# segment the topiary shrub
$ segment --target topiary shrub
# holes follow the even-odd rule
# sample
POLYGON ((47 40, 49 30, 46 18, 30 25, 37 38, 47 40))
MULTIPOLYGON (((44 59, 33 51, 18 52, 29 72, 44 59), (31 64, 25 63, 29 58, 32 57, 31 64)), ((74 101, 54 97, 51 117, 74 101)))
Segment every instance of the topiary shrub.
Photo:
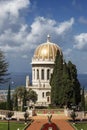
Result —
POLYGON ((29 113, 27 112, 24 113, 25 123, 26 123, 29 116, 29 113))
POLYGON ((75 112, 76 111, 72 111, 70 115, 73 121, 74 123, 77 116, 75 112))

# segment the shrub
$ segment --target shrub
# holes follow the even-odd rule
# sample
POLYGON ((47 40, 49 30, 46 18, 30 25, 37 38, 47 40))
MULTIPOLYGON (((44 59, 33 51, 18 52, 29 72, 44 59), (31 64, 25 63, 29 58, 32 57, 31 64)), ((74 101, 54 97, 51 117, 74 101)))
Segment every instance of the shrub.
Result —
POLYGON ((24 113, 25 122, 27 122, 27 118, 29 117, 29 113, 27 112, 24 113))
POLYGON ((72 111, 70 115, 73 121, 74 123, 77 116, 75 112, 76 111, 72 111))

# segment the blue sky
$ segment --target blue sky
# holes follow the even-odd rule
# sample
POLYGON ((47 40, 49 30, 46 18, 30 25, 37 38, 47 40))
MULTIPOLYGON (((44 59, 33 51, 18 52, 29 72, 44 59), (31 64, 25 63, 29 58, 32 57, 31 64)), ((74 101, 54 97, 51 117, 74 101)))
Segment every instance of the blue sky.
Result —
POLYGON ((71 60, 73 64, 75 64, 79 73, 87 73, 87 8, 86 10, 87 1, 85 0, 60 0, 62 1, 56 0, 0 0, 0 49, 4 51, 6 58, 9 63, 9 71, 12 72, 31 72, 31 64, 32 57, 34 53, 35 48, 40 44, 46 42, 48 33, 51 37, 51 41, 56 43, 57 44, 61 47, 63 52, 64 58, 67 61, 71 60))

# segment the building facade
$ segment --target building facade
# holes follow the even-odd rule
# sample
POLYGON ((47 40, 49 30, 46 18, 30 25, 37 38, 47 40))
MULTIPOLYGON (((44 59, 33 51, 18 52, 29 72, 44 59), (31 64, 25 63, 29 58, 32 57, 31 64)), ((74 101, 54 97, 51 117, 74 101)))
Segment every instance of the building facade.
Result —
POLYGON ((29 77, 28 75, 26 78, 26 86, 27 90, 31 89, 35 91, 36 92, 38 96, 38 101, 37 99, 36 105, 41 106, 48 106, 51 102, 51 90, 50 81, 51 75, 53 72, 54 64, 57 51, 59 51, 59 54, 62 55, 62 51, 60 47, 56 44, 51 42, 50 40, 50 36, 48 34, 46 43, 43 43, 38 46, 35 51, 32 59, 32 86, 30 86, 29 77))

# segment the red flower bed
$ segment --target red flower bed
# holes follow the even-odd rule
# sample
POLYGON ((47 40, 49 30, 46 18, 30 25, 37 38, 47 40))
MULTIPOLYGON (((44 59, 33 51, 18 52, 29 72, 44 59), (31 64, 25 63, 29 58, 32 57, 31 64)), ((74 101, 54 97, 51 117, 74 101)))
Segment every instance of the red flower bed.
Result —
POLYGON ((44 124, 40 130, 59 130, 59 129, 56 124, 51 122, 52 123, 48 123, 44 124))

